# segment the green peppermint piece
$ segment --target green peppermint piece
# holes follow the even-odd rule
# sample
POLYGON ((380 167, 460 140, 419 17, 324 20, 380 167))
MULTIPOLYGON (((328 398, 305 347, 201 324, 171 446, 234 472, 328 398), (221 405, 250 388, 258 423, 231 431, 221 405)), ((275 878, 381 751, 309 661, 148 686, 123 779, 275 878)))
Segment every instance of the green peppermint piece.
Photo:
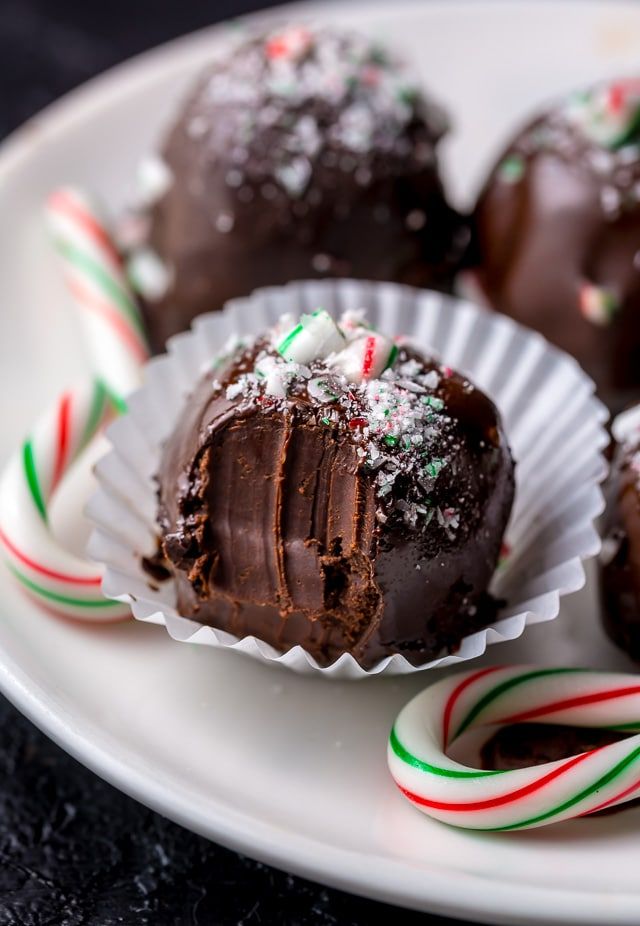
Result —
POLYGON ((523 157, 517 154, 511 154, 503 160, 498 169, 498 176, 500 180, 506 183, 513 184, 517 183, 521 180, 525 173, 526 167, 526 163, 523 157))

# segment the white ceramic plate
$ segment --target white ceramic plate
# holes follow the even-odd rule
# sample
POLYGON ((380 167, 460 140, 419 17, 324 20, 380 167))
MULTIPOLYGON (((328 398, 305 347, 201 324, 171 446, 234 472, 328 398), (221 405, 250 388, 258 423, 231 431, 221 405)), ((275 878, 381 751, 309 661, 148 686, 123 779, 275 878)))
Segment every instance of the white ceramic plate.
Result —
MULTIPOLYGON (((419 678, 336 684, 270 669, 233 654, 173 643, 161 628, 132 624, 101 628, 76 626, 44 616, 28 603, 0 572, 0 687, 17 706, 77 758, 122 789, 184 825, 263 860, 349 890, 405 905, 493 923, 640 923, 640 811, 518 834, 484 836, 445 828, 416 813, 397 793, 386 771, 385 740, 395 712, 427 680, 419 678)), ((129 196, 134 167, 195 70, 226 39, 225 27, 184 39, 98 79, 30 122, 4 146, 0 159, 0 374, 2 381, 0 453, 4 459, 44 400, 85 369, 84 357, 39 219, 40 202, 51 187, 69 180, 97 189, 117 208, 129 196)), ((602 75, 633 71, 640 59, 640 7, 616 2, 527 3, 443 2, 306 6, 317 19, 350 22, 399 43, 418 62, 426 82, 455 114, 457 133, 444 152, 458 201, 468 201, 488 162, 514 123, 545 97, 602 75)), ((558 621, 530 629, 519 642, 498 647, 488 658, 627 667, 598 630, 594 587, 567 602, 558 621)))

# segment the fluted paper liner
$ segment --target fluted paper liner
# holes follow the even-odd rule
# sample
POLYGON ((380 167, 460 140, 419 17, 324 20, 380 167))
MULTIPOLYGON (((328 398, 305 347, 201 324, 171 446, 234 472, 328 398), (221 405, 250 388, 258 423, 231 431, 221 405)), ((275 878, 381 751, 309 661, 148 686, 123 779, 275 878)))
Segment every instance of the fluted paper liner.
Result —
POLYGON ((593 522, 604 506, 600 486, 607 469, 601 452, 607 443, 605 407, 594 397, 594 385, 573 359, 509 319, 459 299, 397 285, 329 280, 297 283, 259 290, 249 297, 229 302, 222 311, 197 318, 192 330, 169 340, 168 353, 148 363, 144 387, 130 398, 129 413, 114 423, 107 433, 114 449, 96 465, 100 488, 90 502, 88 515, 97 526, 90 541, 90 554, 106 567, 102 588, 107 597, 129 602, 136 619, 163 624, 175 640, 233 649, 302 672, 320 672, 335 679, 384 674, 399 674, 460 663, 481 656, 488 644, 518 638, 529 624, 553 620, 559 613, 560 597, 584 586, 583 559, 597 555, 601 544, 593 522), (284 653, 250 635, 241 639, 178 615, 172 581, 152 587, 140 559, 157 551, 155 475, 162 443, 171 431, 190 390, 232 334, 255 334, 273 325, 285 311, 297 316, 322 306, 336 316, 346 309, 366 308, 369 320, 384 333, 407 335, 426 351, 436 352, 443 362, 462 372, 493 398, 501 412, 516 465, 516 498, 505 540, 510 553, 494 576, 491 591, 507 603, 493 624, 463 638, 458 649, 416 668, 401 655, 386 657, 370 670, 363 670, 351 655, 345 653, 329 667, 323 667, 299 645, 284 653))

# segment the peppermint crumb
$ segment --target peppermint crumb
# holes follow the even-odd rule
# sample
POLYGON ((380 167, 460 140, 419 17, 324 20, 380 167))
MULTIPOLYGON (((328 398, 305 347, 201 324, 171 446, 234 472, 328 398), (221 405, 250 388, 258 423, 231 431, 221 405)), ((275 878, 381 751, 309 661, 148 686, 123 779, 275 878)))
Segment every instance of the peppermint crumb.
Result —
POLYGON ((234 217, 229 213, 221 212, 216 218, 215 224, 218 231, 223 234, 229 233, 234 228, 234 217))
MULTIPOLYGON (((356 457, 372 481, 378 504, 376 518, 381 525, 391 519, 417 531, 436 530, 452 541, 461 525, 461 515, 469 501, 451 494, 456 482, 456 456, 461 449, 454 423, 447 413, 446 401, 437 393, 446 369, 412 354, 410 350, 399 344, 390 363, 378 379, 358 381, 346 378, 331 358, 312 357, 303 363, 285 360, 275 348, 287 333, 302 323, 290 317, 282 320, 262 341, 235 347, 242 352, 236 380, 226 385, 226 400, 254 404, 260 410, 271 413, 275 407, 285 411, 301 399, 303 408, 311 406, 312 418, 320 425, 342 431, 355 446, 356 457)), ((352 311, 342 317, 339 322, 345 350, 349 350, 354 340, 368 338, 372 330, 362 312, 352 311)), ((214 391, 225 389, 215 378, 211 383, 214 391)), ((234 346, 230 344, 223 349, 230 356, 234 346)))
POLYGON ((227 387, 226 392, 226 398, 228 401, 232 401, 242 394, 244 390, 243 384, 241 382, 237 382, 232 384, 227 387))

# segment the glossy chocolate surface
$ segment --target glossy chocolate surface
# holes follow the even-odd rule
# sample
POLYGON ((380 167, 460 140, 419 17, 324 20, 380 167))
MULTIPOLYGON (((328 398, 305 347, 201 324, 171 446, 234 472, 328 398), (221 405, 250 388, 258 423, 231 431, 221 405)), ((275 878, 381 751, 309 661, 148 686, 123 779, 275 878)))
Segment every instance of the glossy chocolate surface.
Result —
POLYGON ((602 397, 616 410, 640 392, 640 148, 635 137, 612 148, 595 139, 575 116, 576 104, 567 99, 526 126, 506 148, 491 173, 476 205, 472 262, 480 285, 492 307, 541 332, 546 338, 575 356, 595 382, 602 397))
POLYGON ((202 75, 169 134, 161 152, 172 179, 166 191, 151 208, 147 244, 160 259, 171 281, 163 294, 145 300, 144 309, 153 345, 160 350, 168 336, 187 327, 196 314, 221 308, 227 299, 248 294, 260 286, 325 276, 394 281, 425 287, 449 288, 458 257, 466 243, 467 232, 457 214, 448 206, 438 170, 436 148, 447 127, 442 112, 418 90, 416 78, 380 47, 356 35, 291 29, 247 42, 202 75))
POLYGON ((636 438, 621 446, 617 447, 612 466, 608 489, 608 500, 601 557, 601 591, 604 626, 611 639, 635 660, 640 662, 640 441, 636 438))

